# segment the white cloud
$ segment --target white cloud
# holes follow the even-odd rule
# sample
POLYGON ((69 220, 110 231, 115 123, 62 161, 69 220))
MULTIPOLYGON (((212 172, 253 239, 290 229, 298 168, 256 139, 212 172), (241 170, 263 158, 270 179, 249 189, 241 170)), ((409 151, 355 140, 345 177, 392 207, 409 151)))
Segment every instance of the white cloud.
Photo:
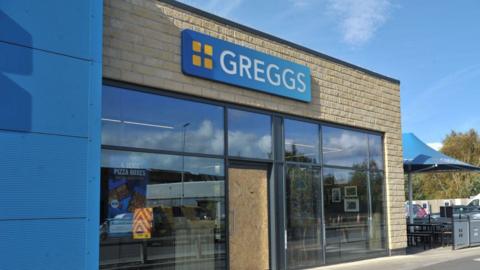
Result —
MULTIPOLYGON (((127 145, 131 147, 154 149, 161 149, 177 151, 182 151, 183 147, 183 131, 181 128, 171 129, 166 129, 154 127, 130 125, 123 123, 108 122, 102 121, 103 127, 102 142, 106 144, 117 145, 127 145)), ((192 125, 185 129, 185 148, 187 152, 194 152, 214 154, 223 154, 223 146, 224 140, 223 129, 215 125, 209 120, 204 120, 197 123, 192 122, 192 125)))
POLYGON ((351 45, 361 45, 369 41, 374 35, 377 30, 387 21, 390 10, 392 6, 389 0, 328 0, 328 9, 334 13, 332 14, 340 19, 339 26, 342 32, 344 41, 351 45))
POLYGON ((434 142, 430 143, 427 143, 428 146, 438 151, 439 150, 443 147, 443 144, 439 142, 434 142))
MULTIPOLYGON (((183 129, 167 129, 147 126, 129 125, 122 123, 102 121, 103 126, 102 143, 110 145, 122 145, 131 147, 179 151, 183 150, 183 129)), ((200 122, 192 122, 191 128, 185 130, 185 150, 188 152, 223 155, 224 137, 223 129, 209 120, 204 120, 200 122)), ((233 155, 246 156, 262 156, 266 153, 271 153, 271 136, 239 131, 229 131, 229 144, 230 150, 233 155)), ((170 165, 175 162, 166 159, 162 164, 170 165)), ((132 158, 129 164, 136 164, 137 161, 132 158)))
POLYGON ((269 135, 258 136, 259 134, 252 133, 248 133, 241 131, 229 131, 229 152, 231 155, 240 156, 263 157, 265 153, 271 153, 271 136, 269 135))
POLYGON ((332 129, 329 134, 324 136, 324 141, 323 145, 325 162, 334 165, 350 166, 353 164, 358 166, 367 161, 368 146, 367 137, 366 135, 355 132, 343 132, 336 129, 332 129))

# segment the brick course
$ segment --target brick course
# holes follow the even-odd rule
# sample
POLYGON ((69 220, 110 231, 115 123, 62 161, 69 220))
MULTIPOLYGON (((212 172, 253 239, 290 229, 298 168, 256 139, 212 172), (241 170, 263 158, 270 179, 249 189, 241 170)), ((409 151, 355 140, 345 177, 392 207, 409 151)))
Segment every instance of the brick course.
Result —
POLYGON ((391 249, 400 249, 406 247, 406 236, 404 212, 404 184, 400 108, 400 88, 399 84, 354 68, 289 46, 198 15, 160 1, 148 0, 104 0, 104 26, 103 73, 105 78, 113 79, 215 100, 231 102, 252 107, 281 112, 339 124, 382 132, 384 136, 388 203, 389 243, 391 249), (180 58, 180 31, 187 28, 200 32, 310 67, 312 79, 312 102, 308 104, 206 80, 186 76, 181 73, 180 58))

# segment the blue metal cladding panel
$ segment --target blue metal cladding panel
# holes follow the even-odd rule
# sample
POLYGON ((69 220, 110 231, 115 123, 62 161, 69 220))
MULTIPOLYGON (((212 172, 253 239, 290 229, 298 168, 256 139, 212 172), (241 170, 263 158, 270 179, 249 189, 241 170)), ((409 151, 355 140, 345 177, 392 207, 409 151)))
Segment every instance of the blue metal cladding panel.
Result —
POLYGON ((49 51, 86 59, 92 59, 91 44, 91 25, 88 23, 91 19, 91 9, 95 1, 75 1, 53 0, 31 1, 33 0, 19 0, 7 1, 0 1, 0 23, 2 31, 0 31, 0 41, 18 44, 25 46, 49 51))
POLYGON ((87 139, 64 136, 58 136, 30 133, 21 133, 0 131, 0 171, 0 189, 3 193, 0 197, 0 219, 17 219, 82 217, 86 217, 86 183, 87 139))
POLYGON ((84 256, 81 255, 85 253, 85 221, 82 219, 45 219, 43 220, 18 220, 0 221, 0 237, 2 244, 0 244, 0 269, 3 270, 76 270, 85 270, 84 256))
POLYGON ((18 0, 14 1, 0 1, 0 94, 0 189, 3 193, 0 197, 0 270, 37 269, 98 269, 99 228, 100 118, 101 105, 103 0, 70 1, 56 0, 35 1, 18 0))
POLYGON ((91 74, 89 72, 91 66, 90 62, 5 43, 0 42, 0 71, 7 71, 0 74, 0 85, 2 85, 2 97, 0 101, 0 129, 37 132, 55 134, 87 137, 88 125, 88 92, 91 74))
POLYGON ((86 200, 87 212, 85 242, 86 246, 85 255, 85 269, 99 269, 99 246, 100 190, 100 162, 101 128, 101 111, 102 71, 102 57, 103 17, 103 0, 90 0, 91 5, 90 18, 90 36, 91 56, 92 62, 90 70, 91 77, 89 91, 88 117, 89 121, 88 128, 87 181, 87 202, 86 200))

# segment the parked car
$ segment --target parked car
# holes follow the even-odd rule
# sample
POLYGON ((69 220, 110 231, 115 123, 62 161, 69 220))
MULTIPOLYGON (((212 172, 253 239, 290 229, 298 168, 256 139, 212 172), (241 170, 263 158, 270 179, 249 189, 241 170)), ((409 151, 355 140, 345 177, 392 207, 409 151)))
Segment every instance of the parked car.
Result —
MULTIPOLYGON (((414 218, 424 218, 428 216, 428 214, 427 212, 421 205, 417 204, 412 204, 413 208, 414 218)), ((409 204, 407 201, 405 204, 405 216, 408 217, 409 217, 409 204)))
POLYGON ((133 214, 129 213, 125 213, 117 215, 113 218, 108 218, 100 227, 100 236, 102 240, 104 240, 109 237, 120 237, 131 236, 132 230, 133 214))

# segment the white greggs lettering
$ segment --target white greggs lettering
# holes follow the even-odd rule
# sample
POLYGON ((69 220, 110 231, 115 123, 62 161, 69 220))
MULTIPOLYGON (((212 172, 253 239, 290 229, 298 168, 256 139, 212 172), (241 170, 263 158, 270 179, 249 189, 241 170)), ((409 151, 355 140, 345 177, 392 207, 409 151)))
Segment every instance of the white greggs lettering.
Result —
POLYGON ((273 63, 267 64, 263 61, 258 59, 252 59, 247 56, 240 54, 238 56, 233 52, 229 50, 223 50, 220 55, 220 64, 222 71, 230 75, 238 75, 241 77, 260 82, 267 82, 276 87, 282 85, 288 89, 297 91, 301 93, 305 92, 306 88, 305 79, 305 74, 300 72, 296 73, 292 70, 288 68, 281 70, 279 66, 273 63))
POLYGON ((305 102, 311 102, 311 86, 310 69, 306 66, 302 65, 260 52, 200 33, 188 29, 182 30, 182 72, 187 75, 198 77, 262 92, 305 102))

